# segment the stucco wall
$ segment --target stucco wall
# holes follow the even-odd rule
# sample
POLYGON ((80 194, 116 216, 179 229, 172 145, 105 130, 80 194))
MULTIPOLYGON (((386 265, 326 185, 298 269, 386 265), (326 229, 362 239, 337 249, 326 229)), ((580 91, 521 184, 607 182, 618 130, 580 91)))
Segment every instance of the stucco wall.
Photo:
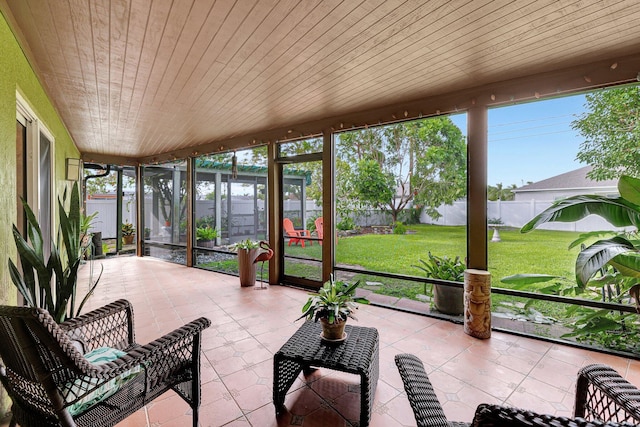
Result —
MULTIPOLYGON (((16 134, 16 91, 20 92, 38 117, 53 135, 55 142, 55 157, 54 174, 56 182, 54 187, 60 192, 69 183, 64 180, 65 168, 65 158, 70 157, 79 157, 79 153, 23 53, 4 16, 0 12, 0 219, 0 291, 0 304, 7 304, 11 305, 16 303, 16 293, 7 268, 9 256, 15 260, 15 248, 10 225, 16 222, 16 152, 15 148, 16 134)), ((4 390, 0 390, 0 418, 7 408, 8 402, 4 390)), ((54 195, 56 201, 58 196, 54 195)))

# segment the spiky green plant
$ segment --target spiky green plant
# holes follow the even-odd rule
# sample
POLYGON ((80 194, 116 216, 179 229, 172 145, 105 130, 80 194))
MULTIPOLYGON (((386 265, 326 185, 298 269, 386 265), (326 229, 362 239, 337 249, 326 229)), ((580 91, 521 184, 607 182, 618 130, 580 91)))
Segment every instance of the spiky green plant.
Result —
MULTIPOLYGON (((58 323, 78 315, 88 298, 92 294, 100 279, 102 272, 95 281, 91 278, 89 289, 75 311, 76 299, 77 276, 82 256, 82 224, 80 208, 79 190, 77 184, 72 188, 68 214, 65 210, 63 201, 58 200, 59 224, 57 242, 50 242, 50 254, 47 260, 45 253, 46 247, 39 224, 29 205, 22 200, 27 220, 26 224, 28 241, 23 237, 17 227, 13 224, 13 234, 21 267, 21 272, 10 258, 9 260, 9 270, 13 282, 28 306, 45 308, 58 323)), ((66 201, 66 190, 62 199, 66 201)))

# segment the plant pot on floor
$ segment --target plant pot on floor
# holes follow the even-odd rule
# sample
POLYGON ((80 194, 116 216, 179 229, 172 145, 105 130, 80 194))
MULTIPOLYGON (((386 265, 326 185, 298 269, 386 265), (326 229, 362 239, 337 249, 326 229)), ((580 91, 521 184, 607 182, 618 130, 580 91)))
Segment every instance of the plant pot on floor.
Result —
POLYGON ((434 305, 437 311, 444 314, 455 315, 462 315, 464 312, 464 290, 461 288, 457 288, 441 285, 433 285, 434 297, 434 305))
POLYGON ((255 248, 255 249, 237 249, 238 263, 238 267, 241 287, 255 286, 256 280, 256 266, 254 262, 257 256, 259 249, 255 248))
POLYGON ((133 244, 134 238, 136 236, 132 235, 122 236, 123 242, 126 246, 127 245, 133 244))

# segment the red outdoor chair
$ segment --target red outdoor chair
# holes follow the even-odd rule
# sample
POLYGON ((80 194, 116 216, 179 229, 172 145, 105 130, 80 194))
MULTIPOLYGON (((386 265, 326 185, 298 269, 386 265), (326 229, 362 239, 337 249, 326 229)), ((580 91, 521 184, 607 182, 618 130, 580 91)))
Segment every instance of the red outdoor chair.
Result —
MULTIPOLYGON (((296 244, 300 243, 303 248, 305 247, 305 240, 311 236, 309 231, 304 229, 300 230, 296 230, 292 222, 289 218, 283 218, 283 225, 286 235, 289 239, 288 247, 293 243, 296 244)), ((311 244, 313 243, 310 241, 308 242, 311 244)))

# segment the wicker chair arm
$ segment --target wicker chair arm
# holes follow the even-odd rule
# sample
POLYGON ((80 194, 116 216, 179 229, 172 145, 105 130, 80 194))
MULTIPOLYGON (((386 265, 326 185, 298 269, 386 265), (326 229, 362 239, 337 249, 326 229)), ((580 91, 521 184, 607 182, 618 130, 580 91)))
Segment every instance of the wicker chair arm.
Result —
POLYGON ((82 347, 79 351, 86 353, 99 347, 111 347, 123 350, 132 346, 135 342, 133 308, 129 301, 121 299, 82 315, 67 320, 59 325, 67 334, 71 340, 80 343, 82 347))
POLYGON ((574 416, 581 417, 591 420, 601 420, 621 422, 625 421, 640 424, 640 390, 620 376, 617 371, 608 366, 600 364, 592 364, 584 367, 579 371, 576 389, 576 398, 574 416))
POLYGON ((395 356, 395 362, 403 382, 404 388, 415 417, 416 421, 418 427, 446 427, 450 425, 425 371, 424 366, 420 359, 411 354, 399 354, 395 356))
POLYGON ((194 337, 198 335, 211 324, 209 319, 201 317, 147 344, 130 349, 127 354, 113 361, 93 366, 93 371, 90 376, 94 375, 99 378, 111 378, 139 365, 144 365, 150 369, 159 370, 161 366, 167 373, 192 361, 194 357, 199 357, 199 350, 193 347, 194 337))

